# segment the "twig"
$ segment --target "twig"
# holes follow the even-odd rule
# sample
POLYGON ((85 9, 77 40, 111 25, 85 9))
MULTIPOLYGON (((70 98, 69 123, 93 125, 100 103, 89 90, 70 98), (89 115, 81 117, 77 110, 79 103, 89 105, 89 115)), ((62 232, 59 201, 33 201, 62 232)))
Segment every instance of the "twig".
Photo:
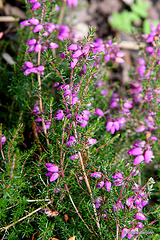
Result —
POLYGON ((65 6, 65 2, 63 2, 61 7, 60 12, 58 23, 60 26, 62 23, 62 22, 64 14, 65 6))
POLYGON ((132 41, 123 41, 117 45, 121 46, 119 47, 123 49, 136 50, 140 50, 138 49, 143 48, 147 45, 146 44, 142 42, 138 45, 136 42, 132 41))
POLYGON ((19 20, 19 18, 15 18, 11 16, 0 16, 0 22, 18 22, 19 20))
MULTIPOLYGON (((89 191, 89 192, 91 199, 92 204, 95 216, 97 226, 99 230, 101 229, 100 226, 97 213, 96 208, 94 202, 94 200, 91 189, 87 176, 83 162, 82 156, 80 152, 78 150, 78 154, 79 158, 83 173, 86 184, 89 191)), ((76 129, 75 122, 73 122, 74 129, 76 140, 77 138, 77 134, 76 129)), ((100 233, 101 235, 101 232, 100 233)))
POLYGON ((73 206, 76 211, 76 212, 81 220, 82 220, 85 225, 90 232, 93 233, 89 228, 88 226, 83 219, 78 210, 70 194, 67 186, 66 187, 67 191, 71 202, 73 206))

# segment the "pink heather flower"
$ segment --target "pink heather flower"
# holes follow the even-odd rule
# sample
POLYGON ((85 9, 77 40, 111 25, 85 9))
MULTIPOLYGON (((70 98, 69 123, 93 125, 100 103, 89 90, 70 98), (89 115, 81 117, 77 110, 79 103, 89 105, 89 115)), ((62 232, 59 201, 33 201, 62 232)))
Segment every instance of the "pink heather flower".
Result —
POLYGON ((129 155, 139 155, 143 154, 143 149, 140 147, 135 147, 137 148, 132 148, 126 153, 129 155))
POLYGON ((6 136, 2 136, 0 140, 1 141, 2 145, 6 142, 6 136))
POLYGON ((144 160, 144 156, 142 155, 138 155, 134 160, 133 164, 136 165, 140 163, 144 160))
POLYGON ((97 139, 89 138, 88 139, 88 145, 92 145, 96 143, 97 143, 97 139))
POLYGON ((82 115, 82 119, 88 121, 89 119, 90 114, 91 115, 89 110, 83 110, 82 115))
POLYGON ((68 7, 73 7, 71 6, 76 7, 78 4, 78 0, 67 0, 67 3, 68 7))
POLYGON ((72 54, 72 56, 73 58, 77 58, 83 54, 81 50, 77 50, 73 53, 75 54, 72 54))
POLYGON ((133 207, 133 197, 128 197, 130 198, 126 199, 126 205, 131 208, 133 207))
POLYGON ((29 3, 33 4, 37 2, 37 0, 28 0, 28 4, 29 3))
POLYGON ((45 67, 43 65, 39 65, 41 66, 36 67, 37 71, 41 71, 40 72, 44 71, 45 67))
POLYGON ((101 109, 97 109, 96 107, 95 112, 96 114, 100 116, 104 116, 104 114, 102 110, 101 109))
POLYGON ((138 126, 138 128, 136 130, 136 132, 142 132, 146 129, 144 125, 142 125, 138 126))
POLYGON ((126 108, 132 108, 133 106, 132 105, 132 101, 129 101, 125 102, 123 106, 126 108))
POLYGON ((119 186, 123 185, 123 181, 124 177, 121 175, 125 173, 122 172, 121 173, 117 173, 111 177, 116 180, 114 180, 114 184, 117 186, 119 186))
POLYGON ((63 110, 59 110, 55 113, 57 113, 56 117, 54 117, 54 119, 61 120, 63 119, 65 115, 64 114, 63 110))
POLYGON ((143 228, 144 225, 142 224, 144 223, 138 222, 137 225, 138 228, 143 228))
POLYGON ((52 41, 49 45, 50 50, 51 49, 54 49, 59 47, 59 45, 53 42, 52 41))
POLYGON ((70 67, 73 69, 76 65, 78 61, 78 59, 77 58, 73 58, 73 60, 71 62, 70 67))
POLYGON ((77 44, 71 44, 68 48, 68 50, 73 50, 71 51, 76 50, 77 50, 77 44))
POLYGON ((59 169, 58 166, 55 165, 50 163, 46 163, 47 169, 48 171, 53 172, 58 172, 59 169))
POLYGON ((88 123, 86 120, 82 120, 80 125, 83 129, 88 123))
POLYGON ((35 67, 30 69, 31 73, 36 73, 37 75, 38 71, 36 67, 35 67))
POLYGON ((108 92, 105 90, 101 90, 101 92, 100 93, 105 96, 108 96, 108 92))
POLYGON ((121 234, 121 238, 123 238, 128 234, 129 230, 130 229, 124 228, 123 227, 121 234))
POLYGON ((135 213, 135 218, 139 220, 145 221, 146 219, 146 217, 144 216, 145 215, 140 212, 139 211, 136 215, 135 213))
POLYGON ((59 169, 58 166, 55 165, 50 163, 46 163, 47 169, 49 172, 44 175, 51 177, 50 178, 50 182, 52 182, 56 180, 59 176, 59 172, 58 174, 59 169))
POLYGON ((78 154, 75 154, 69 157, 70 160, 77 159, 78 159, 78 154))
POLYGON ((153 53, 154 52, 154 48, 150 46, 149 45, 146 49, 147 52, 149 53, 153 53))
POLYGON ((23 74, 25 75, 29 75, 32 71, 30 70, 33 68, 29 69, 29 68, 25 70, 23 74))
POLYGON ((20 23, 20 24, 24 26, 31 26, 31 25, 28 20, 25 20, 20 23))
POLYGON ((33 25, 38 25, 39 24, 39 20, 35 18, 30 19, 28 20, 30 24, 31 23, 33 25))
POLYGON ((108 192, 110 191, 111 187, 111 182, 110 181, 106 181, 105 184, 105 186, 108 192))
POLYGON ((42 48, 42 45, 41 44, 37 44, 34 49, 34 50, 37 54, 42 48))
POLYGON ((153 157, 153 153, 152 150, 146 150, 144 154, 144 158, 146 163, 149 163, 153 157))
POLYGON ((54 83, 53 87, 55 87, 59 86, 59 82, 55 82, 57 83, 54 83))
POLYGON ((98 197, 98 198, 94 200, 95 205, 96 209, 100 208, 102 200, 102 197, 98 197))
POLYGON ((27 42, 26 43, 26 44, 31 46, 36 44, 37 40, 35 39, 31 39, 27 42))
POLYGON ((110 131, 113 125, 113 122, 112 121, 108 121, 107 124, 106 128, 107 126, 107 131, 110 131))
POLYGON ((74 146, 76 142, 77 142, 75 137, 74 136, 70 136, 69 139, 69 141, 67 141, 67 146, 70 147, 74 146))
POLYGON ((119 123, 120 122, 116 121, 115 120, 114 125, 115 130, 117 130, 118 132, 119 128, 119 123))
POLYGON ((94 178, 101 178, 102 177, 102 173, 100 172, 95 172, 90 175, 90 176, 94 178))
POLYGON ((29 61, 25 61, 25 66, 29 68, 33 68, 33 63, 29 61))
POLYGON ((104 181, 99 181, 101 182, 98 182, 97 186, 98 185, 97 189, 98 188, 101 189, 104 185, 104 181))
POLYGON ((33 10, 40 8, 41 8, 41 4, 39 2, 35 2, 32 7, 32 11, 33 10))
POLYGON ((43 28, 44 27, 40 24, 39 24, 33 29, 33 33, 35 33, 41 31, 43 28))
POLYGON ((35 47, 33 46, 31 46, 28 50, 28 52, 30 52, 34 51, 35 47))

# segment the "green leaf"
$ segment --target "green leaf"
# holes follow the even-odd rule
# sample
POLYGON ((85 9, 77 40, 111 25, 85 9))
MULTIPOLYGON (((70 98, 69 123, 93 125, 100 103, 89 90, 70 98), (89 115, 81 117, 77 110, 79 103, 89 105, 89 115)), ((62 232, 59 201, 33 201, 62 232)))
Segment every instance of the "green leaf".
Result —
POLYGON ((138 15, 143 18, 146 18, 148 14, 147 11, 150 6, 150 3, 140 0, 136 0, 136 3, 132 5, 131 6, 131 10, 138 15))

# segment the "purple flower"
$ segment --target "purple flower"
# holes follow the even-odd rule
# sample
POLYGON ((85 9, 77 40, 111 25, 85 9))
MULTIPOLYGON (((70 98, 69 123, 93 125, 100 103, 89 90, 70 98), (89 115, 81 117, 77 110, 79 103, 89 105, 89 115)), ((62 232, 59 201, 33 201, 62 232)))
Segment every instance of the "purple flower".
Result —
POLYGON ((55 165, 50 163, 46 163, 47 168, 48 169, 46 170, 50 172, 46 173, 47 174, 45 175, 50 177, 50 182, 52 182, 56 180, 59 176, 59 172, 58 174, 59 169, 58 166, 55 165))
POLYGON ((34 50, 37 54, 42 48, 42 45, 41 44, 37 44, 34 49, 34 50))
POLYGON ((140 163, 144 160, 144 156, 142 155, 138 155, 134 160, 133 164, 136 165, 140 163))
POLYGON ((78 4, 78 0, 67 0, 67 3, 68 7, 73 7, 71 6, 76 7, 78 4))
POLYGON ((135 147, 137 148, 132 148, 126 153, 129 155, 139 155, 143 154, 143 149, 140 147, 135 147))
POLYGON ((33 4, 37 2, 37 0, 28 0, 28 4, 29 3, 33 4))
POLYGON ((101 189, 104 185, 104 181, 99 181, 101 182, 98 182, 97 186, 98 185, 97 189, 98 188, 101 189))
POLYGON ((73 55, 72 53, 72 57, 74 58, 77 58, 83 54, 81 50, 79 49, 75 51, 73 55))
POLYGON ((52 49, 58 48, 59 45, 53 42, 52 41, 49 45, 49 48, 52 49))
POLYGON ((71 146, 75 145, 76 141, 77 142, 75 137, 74 136, 70 136, 69 139, 69 141, 67 141, 67 146, 69 147, 73 147, 71 146))
POLYGON ((149 163, 153 157, 153 153, 152 150, 146 150, 144 154, 144 158, 146 163, 149 163))
POLYGON ((105 184, 105 186, 108 192, 110 191, 111 187, 111 182, 110 181, 106 181, 105 184))
POLYGON ((41 4, 40 3, 36 1, 33 5, 32 7, 32 11, 33 10, 40 8, 41 8, 41 4))
POLYGON ((73 60, 71 62, 70 67, 73 69, 76 65, 78 61, 78 59, 77 58, 73 58, 73 60))
POLYGON ((36 44, 37 40, 35 39, 31 39, 27 42, 26 43, 26 44, 31 46, 36 44))
POLYGON ((39 20, 35 18, 30 19, 28 21, 33 25, 38 25, 39 24, 39 20))
POLYGON ((95 172, 90 175, 90 176, 94 178, 101 178, 102 177, 102 173, 100 172, 95 172))
POLYGON ((95 112, 96 114, 100 116, 104 116, 104 114, 102 110, 101 109, 97 109, 96 107, 95 112))
POLYGON ((40 24, 39 24, 33 29, 33 33, 35 33, 41 31, 43 28, 44 27, 40 24))
POLYGON ((88 145, 92 145, 96 143, 97 143, 97 139, 89 138, 88 139, 88 145))
POLYGON ((70 160, 77 159, 78 159, 78 154, 75 154, 69 157, 70 160))
POLYGON ((63 119, 65 115, 64 114, 63 110, 59 110, 55 113, 57 113, 56 117, 54 117, 54 119, 61 120, 63 119))
POLYGON ((33 63, 29 61, 25 61, 25 66, 29 68, 33 68, 33 63))
POLYGON ((0 140, 1 141, 2 145, 6 142, 6 136, 2 136, 0 140))
POLYGON ((146 217, 144 216, 145 215, 140 212, 139 211, 136 215, 135 213, 135 218, 139 220, 145 221, 146 219, 146 217))
POLYGON ((31 25, 28 20, 25 20, 20 23, 20 24, 24 26, 30 26, 31 25))
POLYGON ((123 227, 121 234, 121 238, 123 238, 128 234, 129 230, 130 229, 124 228, 123 227))
POLYGON ((77 50, 77 44, 71 44, 68 48, 68 50, 73 50, 71 51, 76 50, 77 50))
POLYGON ((119 173, 117 173, 111 177, 114 179, 115 179, 114 182, 116 186, 119 186, 123 185, 123 181, 124 177, 121 175, 125 173, 121 172, 119 173))
POLYGON ((41 71, 40 72, 44 71, 45 67, 43 65, 39 65, 41 66, 36 67, 37 71, 41 71))

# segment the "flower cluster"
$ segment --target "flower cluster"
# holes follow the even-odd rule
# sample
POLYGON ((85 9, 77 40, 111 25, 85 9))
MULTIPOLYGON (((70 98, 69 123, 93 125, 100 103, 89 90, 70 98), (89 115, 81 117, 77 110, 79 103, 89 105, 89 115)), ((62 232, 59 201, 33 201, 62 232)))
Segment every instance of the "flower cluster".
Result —
POLYGON ((58 166, 55 165, 50 163, 46 163, 48 173, 46 173, 46 176, 50 177, 50 182, 52 182, 58 179, 59 177, 59 170, 58 166))
POLYGON ((130 149, 127 153, 129 155, 131 155, 136 156, 134 160, 133 164, 136 165, 140 163, 145 160, 146 163, 149 163, 154 156, 152 150, 151 151, 152 146, 151 146, 154 142, 155 141, 158 139, 154 137, 150 137, 152 138, 149 138, 147 142, 145 141, 138 141, 133 144, 134 147, 130 149))

